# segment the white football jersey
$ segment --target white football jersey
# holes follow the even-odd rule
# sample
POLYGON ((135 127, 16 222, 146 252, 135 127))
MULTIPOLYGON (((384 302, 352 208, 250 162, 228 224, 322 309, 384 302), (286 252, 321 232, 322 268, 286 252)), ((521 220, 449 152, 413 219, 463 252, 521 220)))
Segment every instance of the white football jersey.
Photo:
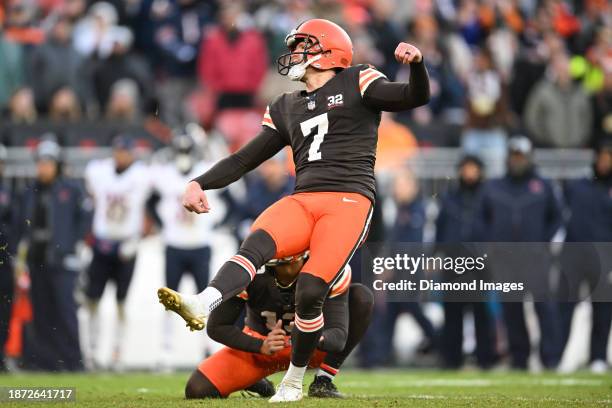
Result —
POLYGON ((86 186, 94 201, 93 233, 97 238, 120 241, 137 238, 142 235, 145 207, 146 201, 151 194, 150 178, 147 165, 139 161, 135 161, 130 167, 120 174, 116 172, 113 158, 89 161, 85 171, 85 178, 86 186))
POLYGON ((160 200, 157 206, 157 211, 162 221, 162 236, 165 244, 182 249, 191 249, 210 245, 215 234, 214 226, 222 220, 226 213, 225 203, 220 199, 218 190, 205 191, 211 210, 208 214, 198 214, 187 211, 182 204, 182 196, 189 181, 205 172, 212 164, 199 161, 188 175, 183 175, 173 163, 163 164, 155 166, 151 172, 153 179, 152 186, 160 194, 160 200))

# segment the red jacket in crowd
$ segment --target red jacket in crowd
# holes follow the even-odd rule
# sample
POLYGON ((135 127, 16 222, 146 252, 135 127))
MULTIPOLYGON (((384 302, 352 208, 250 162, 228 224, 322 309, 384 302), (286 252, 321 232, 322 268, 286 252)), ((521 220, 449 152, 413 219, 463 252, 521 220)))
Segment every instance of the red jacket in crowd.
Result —
POLYGON ((235 38, 230 39, 231 35, 219 28, 211 30, 202 42, 198 62, 198 76, 201 83, 218 93, 256 93, 263 81, 268 64, 268 56, 264 39, 261 33, 253 29, 237 32, 235 38))

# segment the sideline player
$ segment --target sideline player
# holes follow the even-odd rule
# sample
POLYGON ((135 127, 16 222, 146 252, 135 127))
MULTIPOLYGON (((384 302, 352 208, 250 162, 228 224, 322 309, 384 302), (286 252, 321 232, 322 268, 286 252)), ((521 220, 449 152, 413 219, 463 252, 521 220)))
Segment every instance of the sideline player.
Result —
POLYGON ((146 199, 150 194, 148 167, 134 156, 135 141, 128 135, 119 135, 112 141, 113 157, 105 159, 91 161, 87 166, 85 172, 85 181, 86 187, 94 202, 93 233, 93 258, 87 272, 87 284, 85 290, 87 301, 86 306, 89 313, 89 348, 87 357, 89 368, 95 368, 100 326, 98 311, 99 301, 109 280, 114 281, 116 285, 117 319, 111 365, 116 370, 122 369, 121 351, 125 335, 126 319, 124 304, 131 281, 134 269, 138 244, 142 234, 146 199))
MULTIPOLYGON (((287 368, 290 362, 291 349, 288 343, 295 313, 295 293, 297 276, 306 259, 303 255, 270 263, 262 273, 258 273, 249 286, 237 296, 223 303, 210 314, 207 327, 209 336, 227 347, 201 362, 188 381, 185 391, 186 398, 205 398, 226 397, 230 394, 256 384, 255 390, 262 396, 270 396, 274 391, 269 382, 265 381, 266 376, 287 368), (233 324, 246 307, 246 325, 243 331, 233 324), (271 394, 266 395, 266 387, 271 394)), ((308 367, 319 369, 309 388, 309 397, 336 398, 342 397, 332 382, 342 364, 364 335, 369 323, 373 307, 373 294, 362 284, 350 284, 351 276, 349 265, 338 282, 332 289, 322 308, 326 321, 314 355, 308 367)))
POLYGON ((351 66, 353 52, 351 39, 341 27, 328 20, 312 19, 301 24, 285 38, 290 52, 278 58, 279 73, 305 83, 307 89, 281 95, 266 109, 261 133, 237 152, 222 160, 188 185, 182 202, 186 208, 197 213, 205 213, 211 210, 204 191, 225 187, 275 154, 287 144, 292 147, 296 169, 296 192, 276 202, 259 216, 237 254, 224 264, 210 285, 197 296, 179 295, 160 288, 158 295, 162 303, 182 316, 192 329, 201 330, 210 312, 220 304, 241 292, 255 276, 255 271, 271 259, 295 255, 310 249, 310 257, 299 275, 296 288, 296 308, 295 327, 292 331, 292 350, 291 363, 271 402, 297 401, 301 399, 303 377, 324 325, 322 310, 324 299, 367 234, 375 196, 374 162, 381 111, 403 111, 426 104, 429 99, 429 81, 420 50, 408 43, 399 43, 394 56, 399 62, 410 65, 410 83, 392 83, 380 72, 368 65, 351 66))

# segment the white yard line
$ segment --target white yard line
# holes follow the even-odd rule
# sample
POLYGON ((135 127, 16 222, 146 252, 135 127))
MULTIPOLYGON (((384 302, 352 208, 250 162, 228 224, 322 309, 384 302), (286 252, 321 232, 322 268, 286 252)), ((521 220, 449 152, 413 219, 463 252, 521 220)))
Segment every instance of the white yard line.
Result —
MULTIPOLYGON (((561 386, 600 386, 604 385, 604 380, 571 378, 553 379, 519 379, 515 380, 509 379, 496 379, 480 378, 464 379, 442 378, 441 379, 413 380, 385 380, 384 387, 426 387, 437 386, 460 387, 487 387, 516 385, 525 386, 548 386, 552 387, 561 386)), ((353 387, 376 388, 380 387, 380 384, 373 384, 372 382, 360 381, 342 381, 341 386, 353 387)))
MULTIPOLYGON (((549 402, 568 403, 585 402, 599 404, 608 404, 612 403, 612 400, 608 399, 600 400, 588 400, 588 401, 577 399, 559 398, 545 397, 541 398, 513 397, 504 397, 503 398, 497 397, 500 401, 506 402, 509 401, 534 402, 549 402)), ((414 394, 409 394, 396 397, 400 399, 441 400, 464 400, 469 401, 482 400, 483 396, 448 395, 414 394)), ((386 399, 390 397, 389 395, 373 395, 371 394, 363 395, 348 394, 348 398, 377 399, 386 399)))

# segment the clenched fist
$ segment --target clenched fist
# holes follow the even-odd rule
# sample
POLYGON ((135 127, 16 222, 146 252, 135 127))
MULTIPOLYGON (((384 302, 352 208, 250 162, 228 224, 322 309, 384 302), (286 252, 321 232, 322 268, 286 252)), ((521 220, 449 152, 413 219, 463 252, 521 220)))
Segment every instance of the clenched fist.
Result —
POLYGON ((403 64, 417 63, 422 61, 422 55, 420 50, 416 47, 410 44, 401 41, 397 47, 394 53, 395 59, 399 62, 403 64))
POLYGON ((204 213, 208 213, 210 209, 205 193, 197 182, 191 180, 188 184, 182 199, 182 203, 185 209, 191 212, 194 212, 199 214, 204 213))

